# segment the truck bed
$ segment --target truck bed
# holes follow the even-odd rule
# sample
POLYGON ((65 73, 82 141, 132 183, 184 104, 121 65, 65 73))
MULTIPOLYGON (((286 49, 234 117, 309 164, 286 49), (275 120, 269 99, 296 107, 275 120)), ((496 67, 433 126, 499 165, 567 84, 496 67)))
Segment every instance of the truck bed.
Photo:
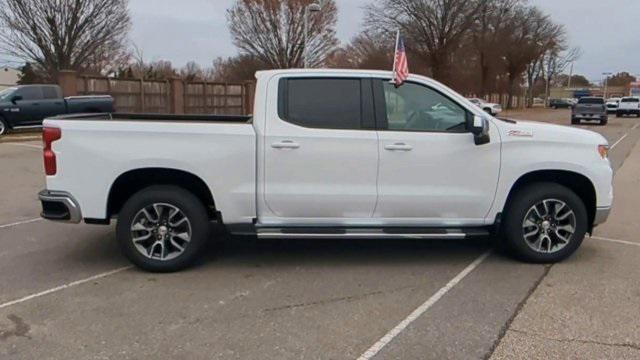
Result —
POLYGON ((77 197, 84 218, 107 219, 106 206, 110 189, 116 180, 129 172, 147 169, 166 169, 194 175, 211 189, 217 190, 215 194, 216 204, 227 209, 225 216, 231 223, 250 221, 244 218, 248 213, 255 217, 256 163, 256 134, 248 116, 200 115, 133 114, 108 113, 69 115, 46 119, 43 126, 59 128, 62 136, 51 147, 58 156, 56 175, 47 177, 47 184, 49 188, 67 192, 77 197))
POLYGON ((80 114, 62 115, 51 118, 57 120, 93 120, 102 121, 106 120, 119 121, 150 121, 173 122, 215 122, 238 123, 245 123, 250 124, 252 120, 252 116, 246 115, 210 115, 206 114, 202 115, 198 114, 188 115, 160 114, 148 113, 91 113, 89 114, 80 114))

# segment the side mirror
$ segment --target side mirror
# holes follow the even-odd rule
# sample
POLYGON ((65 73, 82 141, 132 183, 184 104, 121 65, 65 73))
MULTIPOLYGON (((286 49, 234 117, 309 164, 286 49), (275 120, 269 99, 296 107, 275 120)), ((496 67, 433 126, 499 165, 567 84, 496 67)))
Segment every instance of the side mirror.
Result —
POLYGON ((15 104, 16 104, 18 100, 19 101, 23 100, 23 97, 19 95, 16 95, 12 97, 11 100, 12 103, 15 104))
POLYGON ((476 145, 481 145, 486 144, 490 142, 489 129, 489 121, 485 118, 477 115, 473 115, 469 130, 474 136, 474 140, 476 145))

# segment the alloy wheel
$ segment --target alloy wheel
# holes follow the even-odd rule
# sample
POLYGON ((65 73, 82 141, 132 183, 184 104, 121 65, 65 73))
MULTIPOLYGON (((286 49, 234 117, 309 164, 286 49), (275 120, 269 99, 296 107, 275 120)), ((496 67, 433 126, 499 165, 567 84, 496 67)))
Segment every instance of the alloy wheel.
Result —
POLYGON ((523 236, 526 243, 532 250, 541 253, 554 253, 561 250, 570 243, 576 230, 576 215, 569 205, 562 201, 557 199, 545 199, 535 204, 527 211, 522 224, 523 236))
POLYGON ((138 251, 147 258, 164 261, 175 259, 183 253, 191 241, 192 231, 191 223, 188 218, 181 209, 173 205, 164 203, 155 203, 145 207, 138 212, 133 219, 131 227, 131 239, 138 251))

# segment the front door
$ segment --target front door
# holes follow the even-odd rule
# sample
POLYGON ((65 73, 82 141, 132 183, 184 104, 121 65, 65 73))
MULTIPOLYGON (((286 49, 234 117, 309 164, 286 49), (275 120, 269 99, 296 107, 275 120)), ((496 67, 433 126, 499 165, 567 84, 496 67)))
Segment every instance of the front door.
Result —
POLYGON ((14 115, 14 121, 13 126, 27 126, 40 125, 42 122, 41 108, 43 99, 43 95, 41 87, 37 86, 26 86, 18 88, 14 95, 22 98, 16 101, 11 110, 14 115))
POLYGON ((500 161, 500 143, 494 128, 491 144, 475 146, 473 135, 467 131, 467 121, 472 112, 447 96, 426 85, 410 82, 397 88, 386 81, 376 80, 376 107, 385 109, 378 112, 382 118, 379 135, 380 167, 378 181, 379 198, 374 217, 383 219, 387 222, 431 226, 481 225, 493 202, 498 181, 500 161))
POLYGON ((312 223, 341 224, 371 219, 377 198, 376 178, 378 167, 378 137, 374 128, 371 83, 370 79, 348 78, 294 78, 275 80, 279 88, 278 110, 268 114, 272 118, 266 123, 264 149, 264 194, 267 211, 261 220, 267 222, 274 221, 280 223, 312 223))

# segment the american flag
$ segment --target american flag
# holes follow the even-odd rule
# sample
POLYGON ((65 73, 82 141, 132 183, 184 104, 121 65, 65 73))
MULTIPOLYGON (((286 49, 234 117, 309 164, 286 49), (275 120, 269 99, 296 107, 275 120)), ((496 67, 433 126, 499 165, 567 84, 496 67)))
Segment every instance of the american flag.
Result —
POLYGON ((409 75, 409 71, 408 62, 403 39, 402 38, 399 31, 398 31, 397 35, 395 56, 394 61, 393 74, 394 77, 393 82, 396 87, 401 86, 407 79, 409 75))

